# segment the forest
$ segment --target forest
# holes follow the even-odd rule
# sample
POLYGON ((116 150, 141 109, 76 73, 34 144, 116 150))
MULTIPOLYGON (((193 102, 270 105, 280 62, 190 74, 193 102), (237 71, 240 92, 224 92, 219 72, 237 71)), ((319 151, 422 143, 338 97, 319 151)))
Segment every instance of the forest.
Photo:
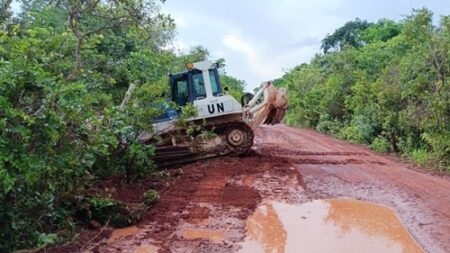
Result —
MULTIPOLYGON (((169 46, 176 36, 175 18, 161 12, 163 1, 139 0, 55 0, 20 1, 21 9, 16 14, 11 11, 12 0, 3 0, 0 14, 0 253, 23 249, 38 249, 51 245, 62 244, 76 237, 80 207, 94 215, 95 211, 115 208, 115 203, 107 199, 83 195, 94 182, 122 173, 128 182, 135 182, 152 173, 159 173, 152 161, 154 146, 139 142, 138 137, 143 131, 152 133, 152 119, 161 113, 158 107, 152 105, 165 103, 169 90, 167 73, 183 71, 187 63, 203 60, 209 57, 208 50, 200 45, 187 52, 180 52, 169 46), (136 87, 129 101, 123 99, 130 86, 136 87)), ((349 22, 322 40, 322 53, 318 53, 310 63, 297 66, 275 81, 276 85, 288 88, 289 104, 286 123, 294 126, 312 128, 353 142, 366 144, 376 151, 387 153, 393 152, 409 158, 418 164, 450 171, 450 16, 441 17, 437 26, 433 21, 433 15, 428 9, 419 9, 400 22, 384 19, 374 23, 358 19, 349 22)), ((222 70, 221 82, 237 100, 244 94, 245 82, 232 77, 222 70)), ((158 192, 148 191, 147 196, 150 201, 156 198, 158 192)), ((222 69, 226 68, 224 59, 220 59, 222 69)))
POLYGON ((385 153, 397 153, 406 158, 412 159, 417 164, 450 171, 450 16, 440 17, 438 24, 433 23, 433 13, 426 9, 418 9, 398 22, 386 19, 373 23, 358 19, 351 21, 327 36, 322 41, 322 53, 316 55, 309 64, 302 64, 287 72, 283 77, 276 80, 277 85, 287 87, 290 105, 286 120, 290 125, 312 128, 352 142, 367 144, 374 150, 385 153))

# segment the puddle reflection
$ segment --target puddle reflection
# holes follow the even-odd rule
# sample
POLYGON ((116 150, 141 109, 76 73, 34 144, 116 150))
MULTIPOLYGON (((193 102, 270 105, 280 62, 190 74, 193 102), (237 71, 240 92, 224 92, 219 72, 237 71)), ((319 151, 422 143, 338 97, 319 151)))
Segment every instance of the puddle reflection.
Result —
POLYGON ((318 253, 339 252, 351 253, 355 252, 373 253, 377 252, 390 253, 407 253, 424 252, 416 243, 402 224, 393 210, 382 206, 360 201, 340 199, 332 199, 330 200, 318 200, 298 206, 275 202, 271 202, 261 205, 246 222, 247 237, 240 252, 314 252, 318 253))

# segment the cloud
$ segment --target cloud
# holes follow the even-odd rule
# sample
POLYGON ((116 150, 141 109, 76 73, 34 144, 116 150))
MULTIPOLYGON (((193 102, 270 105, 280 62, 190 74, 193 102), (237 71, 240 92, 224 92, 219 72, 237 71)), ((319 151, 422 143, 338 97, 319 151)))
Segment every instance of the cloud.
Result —
POLYGON ((281 74, 281 69, 274 65, 273 62, 267 60, 264 53, 266 50, 262 45, 258 45, 257 43, 246 40, 234 34, 228 34, 223 37, 222 41, 225 46, 234 51, 243 55, 246 60, 247 66, 252 72, 252 74, 264 79, 265 80, 270 80, 276 76, 281 74))
POLYGON ((226 65, 230 70, 230 74, 249 81, 250 86, 254 86, 264 81, 281 77, 285 71, 305 62, 309 62, 314 55, 320 52, 321 39, 328 33, 332 32, 347 20, 335 14, 340 9, 344 0, 325 0, 321 1, 299 0, 284 0, 276 1, 262 0, 258 7, 259 15, 257 20, 240 17, 235 21, 241 23, 235 31, 229 30, 222 38, 222 45, 228 48, 228 53, 225 58, 230 63, 226 65), (241 69, 231 67, 237 64, 241 69), (235 58, 240 57, 240 61, 235 58))
POLYGON ((287 44, 286 47, 289 48, 295 48, 304 47, 315 46, 321 43, 321 39, 317 37, 303 37, 305 38, 301 38, 299 41, 287 44))
POLYGON ((279 0, 268 2, 266 8, 270 8, 270 13, 269 17, 273 23, 277 23, 280 28, 289 36, 297 40, 307 37, 317 37, 321 38, 327 34, 333 32, 337 26, 340 26, 345 23, 347 19, 339 15, 342 7, 345 0, 323 0, 319 1, 301 0, 279 0))
POLYGON ((259 83, 277 78, 282 76, 284 71, 294 67, 300 63, 309 61, 318 51, 320 47, 320 41, 313 38, 306 38, 302 41, 296 43, 283 46, 274 47, 271 43, 263 43, 235 34, 227 34, 222 39, 222 43, 231 51, 238 54, 237 56, 228 54, 230 61, 227 67, 241 79, 245 79, 250 81, 249 89, 256 87, 259 83), (236 61, 237 57, 245 60, 236 61))

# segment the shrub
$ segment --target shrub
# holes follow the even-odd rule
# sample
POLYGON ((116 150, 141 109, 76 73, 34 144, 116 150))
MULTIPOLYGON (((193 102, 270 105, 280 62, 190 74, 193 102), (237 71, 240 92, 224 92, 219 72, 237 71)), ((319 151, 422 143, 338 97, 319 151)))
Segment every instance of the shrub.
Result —
POLYGON ((428 151, 424 149, 416 149, 412 151, 411 151, 409 155, 413 161, 422 166, 427 165, 427 164, 430 160, 430 155, 428 151))
POLYGON ((152 203, 159 199, 159 195, 158 191, 151 189, 149 190, 147 190, 144 194, 144 201, 147 205, 152 203))
POLYGON ((381 137, 376 137, 373 141, 371 145, 370 146, 372 149, 378 152, 384 153, 388 153, 390 150, 390 145, 388 141, 385 138, 381 137))

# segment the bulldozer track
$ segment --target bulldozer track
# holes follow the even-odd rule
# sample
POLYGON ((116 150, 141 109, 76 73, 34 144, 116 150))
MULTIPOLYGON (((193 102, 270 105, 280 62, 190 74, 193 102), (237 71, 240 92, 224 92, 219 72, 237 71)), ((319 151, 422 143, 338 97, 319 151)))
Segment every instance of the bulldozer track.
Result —
POLYGON ((158 167, 165 167, 177 164, 182 164, 189 163, 210 158, 228 155, 231 156, 238 156, 245 155, 250 149, 253 145, 254 139, 254 134, 251 128, 246 124, 242 122, 227 122, 227 123, 208 125, 205 130, 211 131, 218 135, 222 139, 223 148, 220 149, 212 153, 199 154, 192 152, 188 152, 187 148, 180 148, 175 146, 171 147, 160 147, 160 149, 164 149, 168 150, 163 153, 158 154, 158 150, 157 148, 156 160, 164 155, 166 161, 158 163, 158 167), (237 147, 235 147, 228 142, 226 136, 231 129, 239 129, 244 132, 246 136, 244 144, 237 147))

